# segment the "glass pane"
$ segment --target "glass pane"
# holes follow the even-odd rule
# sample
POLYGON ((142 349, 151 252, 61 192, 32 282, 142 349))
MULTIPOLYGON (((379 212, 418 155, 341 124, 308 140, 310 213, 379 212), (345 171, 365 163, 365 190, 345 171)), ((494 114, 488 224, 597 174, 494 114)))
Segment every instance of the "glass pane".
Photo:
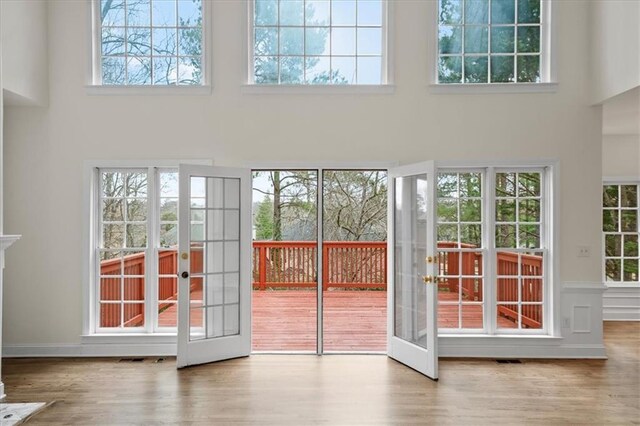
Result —
POLYGON ((127 85, 146 85, 151 84, 151 59, 142 57, 130 57, 127 61, 127 85))
POLYGON ((151 22, 150 15, 150 0, 139 0, 135 1, 130 1, 126 2, 127 18, 127 26, 150 26, 151 22))
POLYGON ((127 224, 126 227, 126 247, 131 248, 143 248, 147 246, 147 225, 127 224))
POLYGON ((618 257, 622 255, 622 235, 605 235, 605 256, 618 257))
POLYGON ((125 55, 125 32, 124 28, 112 28, 103 26, 101 37, 102 55, 104 56, 125 55))
POLYGON ((304 1, 300 0, 289 0, 285 1, 280 1, 280 25, 304 25, 304 1))
POLYGON ((357 84, 381 84, 382 78, 382 58, 378 56, 379 57, 357 57, 357 84))
POLYGON ((482 204, 481 200, 474 200, 464 199, 460 201, 460 220, 463 222, 480 222, 482 219, 482 204))
POLYGON ((461 173, 459 176, 459 188, 461 197, 480 197, 482 185, 480 173, 461 173))
POLYGON ((161 28, 153 30, 153 54, 155 55, 162 56, 167 55, 165 56, 175 55, 177 51, 177 30, 174 28, 161 28))
POLYGON ((170 221, 174 222, 177 221, 178 205, 178 198, 162 198, 160 201, 160 220, 164 222, 166 221, 170 221))
POLYGON ((297 84, 302 83, 304 75, 304 58, 302 57, 282 56, 284 57, 280 57, 280 82, 283 84, 297 84))
POLYGON ((460 238, 461 246, 465 248, 476 248, 482 246, 482 226, 479 224, 461 224, 460 227, 460 238))
POLYGON ((510 24, 515 22, 515 0, 491 0, 491 20, 492 24, 510 24))
POLYGON ((202 26, 202 21, 201 0, 178 0, 178 19, 180 26, 202 26))
POLYGON ((510 26, 505 27, 491 27, 491 53, 514 53, 514 27, 510 26))
POLYGON ((278 21, 278 0, 255 0, 255 25, 277 25, 278 21))
POLYGON ((483 328, 483 305, 479 304, 461 304, 461 317, 462 323, 460 327, 470 329, 479 329, 483 328))
POLYGON ((355 57, 332 57, 332 80, 333 84, 354 84, 356 81, 356 62, 355 57))
POLYGON ((102 214, 103 222, 120 222, 124 221, 124 204, 122 199, 104 199, 102 202, 102 214))
POLYGON ((462 24, 462 10, 463 0, 440 0, 439 19, 441 24, 462 24))
MULTIPOLYGON (((460 305, 456 304, 446 304, 440 303, 438 306, 438 328, 459 328, 459 313, 460 305)), ((441 294, 443 294, 439 292, 439 300, 441 294)), ((445 294, 445 296, 449 296, 449 294, 445 294)))
POLYGON ((540 173, 518 173, 518 195, 521 197, 539 197, 540 195, 541 176, 540 173))
POLYGON ((505 251, 499 251, 497 254, 497 274, 500 276, 518 276, 520 271, 519 266, 519 254, 517 253, 505 251))
POLYGON ((100 257, 100 275, 118 275, 122 274, 123 268, 122 258, 122 254, 120 251, 106 250, 101 250, 100 257))
POLYGON ((187 85, 194 85, 201 84, 202 78, 201 63, 202 57, 178 57, 178 84, 187 85))
POLYGON ((305 15, 305 19, 306 25, 311 26, 328 26, 330 22, 330 0, 307 0, 306 3, 305 15))
POLYGON ((462 32, 462 26, 449 26, 443 25, 439 27, 439 52, 442 54, 457 54, 462 53, 462 39, 463 41, 462 32))
POLYGON ((153 57, 152 60, 154 76, 153 77, 153 84, 163 84, 168 85, 177 83, 177 62, 176 58, 172 57, 153 57))
POLYGON ((138 327, 143 327, 145 322, 144 315, 144 303, 126 303, 123 305, 124 321, 123 327, 127 328, 138 327))
POLYGON ((445 225, 437 224, 437 239, 439 244, 445 242, 449 242, 454 243, 451 247, 457 247, 458 239, 458 225, 445 225))
POLYGON ((225 336, 236 335, 239 333, 240 320, 239 313, 239 306, 240 305, 236 304, 223 305, 223 314, 224 318, 223 333, 225 336))
POLYGON ((125 226, 122 224, 103 224, 102 241, 102 247, 107 249, 120 248, 124 247, 124 232, 125 226))
POLYGON ((465 40, 464 45, 466 54, 473 53, 488 53, 488 27, 486 26, 477 27, 471 26, 473 27, 465 27, 465 40))
POLYGON ((355 26, 356 22, 356 0, 332 0, 331 7, 332 25, 337 26, 355 26))
POLYGON ((123 300, 132 301, 145 301, 145 279, 136 277, 137 278, 128 278, 124 277, 124 289, 123 300))
POLYGON ((519 225, 519 248, 537 248, 541 247, 540 242, 540 225, 519 225))
POLYGON ((100 301, 120 301, 122 296, 121 294, 122 286, 122 280, 120 276, 113 278, 100 278, 100 301))
POLYGON ((517 70, 518 68, 517 78, 518 82, 540 82, 540 59, 539 55, 527 55, 525 56, 517 56, 517 70))
POLYGON ((121 303, 100 303, 100 327, 110 328, 115 327, 120 327, 122 319, 121 318, 121 303))
POLYGON ((465 0, 465 15, 464 19, 466 24, 488 24, 489 0, 465 0))
POLYGON ((618 226, 619 210, 603 210, 603 231, 608 232, 615 232, 619 231, 618 226))
POLYGON ((199 28, 192 28, 180 29, 178 33, 178 54, 182 56, 202 56, 202 29, 198 27, 199 28))
POLYGON ((126 203, 127 211, 127 221, 140 221, 144 222, 147 218, 147 199, 127 199, 126 203))
POLYGON ((634 185, 623 185, 620 187, 621 199, 621 203, 622 207, 638 207, 638 186, 634 185))
POLYGON ((518 202, 518 218, 520 222, 540 222, 541 217, 540 214, 540 200, 536 199, 520 199, 518 202))
POLYGON ((605 185, 603 188, 603 207, 619 207, 619 194, 617 185, 605 185))
POLYGON ((517 45, 519 53, 536 53, 540 52, 540 26, 519 26, 517 33, 517 45))
POLYGON ((335 55, 356 55, 356 28, 333 28, 331 32, 332 54, 335 55))
POLYGON ((158 293, 158 299, 161 301, 176 301, 178 289, 177 284, 177 278, 159 278, 158 293))
POLYGON ((496 200, 496 222, 516 222, 516 203, 514 199, 505 199, 503 200, 496 200))
POLYGON ((523 329, 541 329, 543 321, 542 314, 542 305, 521 305, 521 325, 523 329))
POLYGON ((638 226, 637 222, 638 212, 637 210, 621 210, 621 228, 622 232, 638 232, 638 226))
POLYGON ((461 83, 462 77, 462 56, 455 56, 453 57, 440 57, 438 65, 438 81, 441 83, 461 83))
POLYGON ((126 276, 145 276, 145 268, 146 264, 145 259, 145 251, 136 252, 132 251, 128 251, 123 258, 123 263, 124 269, 123 274, 126 276))
MULTIPOLYGON (((329 36, 329 28, 307 28, 305 35, 305 55, 330 55, 329 36)), ((314 63, 310 65, 307 65, 307 67, 315 65, 314 63)))
POLYGON ((458 201, 454 199, 438 199, 437 206, 437 218, 438 222, 458 222, 458 201))
POLYGON ((522 300, 524 302, 542 302, 543 298, 543 280, 539 278, 522 278, 521 294, 522 300))
POLYGON ((174 0, 153 0, 152 5, 152 24, 155 26, 177 26, 176 9, 176 4, 174 0))
POLYGON ((125 0, 101 0, 100 4, 101 16, 101 22, 103 27, 110 26, 124 26, 125 24, 124 12, 125 8, 125 0))
POLYGON ((382 55, 382 32, 381 28, 357 28, 357 55, 382 55))
POLYGON ((623 280, 627 282, 635 282, 639 281, 638 268, 638 259, 624 259, 623 264, 623 280))
POLYGON ((426 237, 427 215, 426 206, 428 202, 425 198, 427 182, 426 174, 395 179, 395 219, 396 223, 395 232, 395 278, 394 333, 397 337, 426 348, 427 309, 426 302, 426 286, 419 278, 426 273, 425 257, 427 244, 426 237))
POLYGON ((496 173, 496 196, 501 197, 516 197, 516 173, 496 173))
POLYGON ((517 0, 518 16, 518 23, 540 23, 540 8, 541 0, 517 0))
MULTIPOLYGON (((624 235, 624 257, 636 257, 639 255, 638 244, 638 239, 639 239, 638 235, 624 235)), ((617 235, 616 238, 621 236, 617 235)), ((606 236, 609 237, 611 236, 606 236)))
POLYGON ((506 83, 513 82, 515 78, 514 67, 515 56, 491 56, 491 81, 497 83, 506 83))
POLYGON ((533 276, 542 277, 543 273, 543 261, 544 257, 542 252, 534 252, 530 253, 520 253, 520 267, 521 275, 529 277, 529 276, 533 276))
POLYGON ((606 281, 621 281, 621 259, 607 259, 605 262, 605 271, 606 281))
POLYGON ((330 59, 327 57, 305 57, 305 82, 309 84, 329 84, 331 81, 331 72, 330 59))
POLYGON ((516 225, 508 224, 500 224, 496 226, 496 247, 507 248, 516 248, 516 225))
MULTIPOLYGON (((304 28, 288 28, 280 28, 280 55, 300 55, 304 54, 304 28)), ((287 2, 282 3, 286 4, 287 2)))
POLYGON ((488 80, 488 56, 468 56, 464 58, 465 82, 468 83, 486 83, 488 80))
POLYGON ((278 58, 275 56, 270 56, 268 57, 256 57, 254 61, 254 76, 256 83, 267 84, 277 84, 279 80, 278 79, 278 58))
POLYGON ((369 26, 382 26, 382 0, 358 0, 357 8, 357 24, 360 26, 366 25, 369 26))
POLYGON ((502 304, 497 305, 497 324, 499 329, 517 329, 519 324, 519 309, 518 305, 502 304))
POLYGON ((126 62, 125 58, 116 57, 118 58, 102 57, 102 83, 105 85, 119 85, 125 83, 126 71, 126 62))

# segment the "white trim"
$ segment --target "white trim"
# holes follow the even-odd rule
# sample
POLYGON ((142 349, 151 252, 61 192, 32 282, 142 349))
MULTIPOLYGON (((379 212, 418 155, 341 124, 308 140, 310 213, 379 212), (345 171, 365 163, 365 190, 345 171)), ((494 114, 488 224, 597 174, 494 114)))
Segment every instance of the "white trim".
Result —
POLYGON ((626 185, 630 184, 631 185, 640 183, 640 176, 618 176, 620 177, 612 176, 603 176, 602 180, 603 184, 613 184, 626 185))
POLYGON ((540 83, 433 83, 429 85, 430 92, 434 94, 511 94, 534 93, 554 93, 558 91, 558 82, 542 82, 540 83))
POLYGON ((176 343, 164 343, 132 343, 119 345, 107 344, 38 344, 4 345, 2 356, 9 358, 38 357, 110 357, 153 356, 176 356, 176 343))
POLYGON ((209 85, 188 86, 190 85, 133 85, 99 85, 85 85, 86 95, 105 96, 109 95, 143 96, 192 95, 211 95, 213 86, 209 85))
POLYGON ((351 95, 355 94, 370 95, 386 95, 395 93, 395 86, 390 84, 372 85, 362 85, 354 84, 336 85, 332 84, 322 85, 298 84, 300 85, 284 84, 246 84, 241 87, 241 93, 249 95, 317 95, 324 96, 329 94, 334 95, 351 95))
POLYGON ((398 162, 380 161, 327 161, 311 162, 289 161, 254 161, 246 163, 244 166, 255 170, 318 170, 322 169, 331 170, 384 170, 392 168, 396 166, 398 162))
POLYGON ((623 286, 607 286, 607 290, 604 292, 602 301, 603 307, 603 320, 608 321, 640 321, 640 288, 636 285, 632 286, 627 285, 623 286))

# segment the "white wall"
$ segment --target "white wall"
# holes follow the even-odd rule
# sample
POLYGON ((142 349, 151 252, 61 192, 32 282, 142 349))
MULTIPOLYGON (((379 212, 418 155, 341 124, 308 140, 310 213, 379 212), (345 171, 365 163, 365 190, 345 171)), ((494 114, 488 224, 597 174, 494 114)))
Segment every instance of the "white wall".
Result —
POLYGON ((1 24, 3 43, 3 54, 5 102, 9 104, 46 105, 48 96, 47 14, 47 0, 2 0, 4 12, 1 24))
POLYGON ((595 104, 634 88, 640 86, 640 1, 634 0, 596 0, 587 2, 591 8, 590 23, 591 27, 590 36, 592 61, 593 83, 591 87, 592 101, 595 104))
POLYGON ((603 154, 602 158, 603 164, 603 168, 602 172, 604 177, 636 177, 640 180, 640 135, 603 135, 603 154))
MULTIPOLYGON (((217 164, 245 164, 252 161, 302 161, 345 160, 414 162, 429 159, 559 159, 561 202, 558 227, 560 278, 557 287, 571 281, 573 288, 562 297, 567 319, 573 321, 571 307, 580 286, 601 286, 601 267, 597 258, 578 258, 577 246, 590 246, 593 254, 600 252, 601 110, 588 105, 588 5, 584 2, 561 2, 557 3, 558 93, 539 94, 436 95, 429 92, 427 77, 432 58, 426 56, 426 37, 431 31, 426 2, 396 1, 394 45, 396 92, 385 95, 250 95, 241 93, 246 50, 243 29, 247 19, 245 1, 214 2, 213 94, 209 96, 88 96, 85 91, 87 58, 88 16, 85 1, 62 1, 49 4, 50 94, 49 109, 15 108, 7 109, 6 148, 7 201, 6 230, 24 235, 19 245, 12 250, 6 273, 5 340, 12 347, 54 346, 79 344, 82 324, 82 259, 83 161, 90 159, 214 158, 217 164)), ((596 329, 570 345, 602 348, 601 335, 596 329)), ((592 318, 599 318, 601 308, 599 295, 591 298, 592 318)), ((562 331, 571 336, 571 326, 562 331)))

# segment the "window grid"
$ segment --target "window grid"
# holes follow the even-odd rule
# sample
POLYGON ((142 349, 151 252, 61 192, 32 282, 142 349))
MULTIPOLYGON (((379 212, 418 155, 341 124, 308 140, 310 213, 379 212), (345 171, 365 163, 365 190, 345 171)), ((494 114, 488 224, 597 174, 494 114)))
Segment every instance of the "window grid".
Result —
POLYGON ((300 0, 303 6, 302 25, 281 24, 282 16, 282 4, 289 0, 262 0, 265 3, 269 2, 277 4, 277 22, 271 25, 257 23, 257 5, 261 0, 254 0, 253 35, 254 39, 253 48, 254 68, 253 72, 254 82, 258 84, 382 84, 384 62, 383 57, 383 39, 382 28, 383 16, 380 17, 380 24, 359 24, 359 5, 363 1, 370 3, 379 2, 381 13, 383 13, 382 0, 353 0, 355 11, 354 24, 346 24, 334 23, 333 14, 334 2, 337 0, 326 0, 328 7, 328 22, 321 24, 307 21, 307 5, 322 3, 314 0, 300 0), (302 53, 282 53, 281 46, 282 29, 302 29, 302 53), (380 29, 380 38, 379 53, 372 53, 360 52, 360 38, 359 29, 380 29), (307 52, 307 29, 326 29, 328 55, 325 50, 317 54, 307 52), (335 53, 334 38, 334 30, 353 29, 354 47, 353 54, 345 54, 335 53), (360 58, 379 58, 379 78, 375 81, 365 81, 359 77, 360 58), (283 80, 282 58, 302 58, 302 80, 297 82, 293 79, 283 80), (261 55, 256 35, 261 30, 276 30, 276 49, 275 56, 272 51, 261 55), (307 60, 315 58, 320 60, 328 59, 329 70, 328 80, 315 82, 310 78, 313 74, 309 68, 307 60), (276 60, 277 70, 276 81, 257 81, 257 62, 276 60), (353 58, 353 74, 351 78, 337 75, 338 69, 335 63, 335 58, 353 58), (343 81, 338 81, 338 77, 342 77, 343 81))
POLYGON ((157 252, 158 266, 157 292, 156 311, 158 327, 177 327, 177 315, 165 315, 163 318, 160 314, 170 309, 177 313, 177 298, 178 282, 177 278, 178 246, 178 172, 171 169, 158 170, 158 205, 159 219, 157 252))
POLYGON ((542 43, 542 1, 539 5, 540 17, 538 23, 524 22, 519 22, 519 0, 514 0, 514 16, 513 23, 493 23, 493 7, 497 0, 486 0, 488 5, 487 18, 487 23, 466 23, 466 3, 481 3, 477 0, 439 0, 439 20, 441 19, 442 5, 447 2, 459 2, 461 6, 461 20, 459 24, 443 24, 440 20, 439 29, 444 27, 459 28, 461 33, 460 52, 452 53, 442 53, 440 31, 438 38, 438 83, 489 83, 540 82, 541 75, 542 57, 541 49, 542 43), (501 29, 499 28, 514 29, 512 38, 513 46, 512 50, 508 52, 494 52, 492 45, 493 29, 501 29), (487 45, 486 51, 480 52, 466 52, 467 29, 486 29, 487 45), (468 81, 466 73, 467 58, 486 58, 486 70, 487 74, 486 81, 468 81), (538 28, 538 38, 537 51, 520 51, 518 45, 520 28, 538 28), (492 63, 494 58, 509 58, 513 58, 513 75, 505 81, 494 80, 492 63), (460 72, 461 78, 456 81, 444 81, 441 74, 441 67, 445 58, 460 58, 460 72), (534 58, 538 58, 537 76, 534 80, 528 79, 520 79, 518 72, 520 58, 534 58))
POLYGON ((463 173, 442 172, 438 174, 437 220, 439 277, 438 290, 438 303, 442 310, 457 309, 457 324, 439 324, 439 328, 454 329, 484 329, 484 295, 485 269, 484 260, 486 256, 483 239, 483 191, 484 174, 479 172, 463 173), (471 314, 465 319, 465 312, 480 311, 480 324, 470 324, 471 314), (457 300, 447 300, 446 293, 455 288, 457 300), (454 236, 451 230, 456 227, 455 236, 452 247, 448 248, 450 236, 454 236), (452 191, 446 187, 454 179, 456 188, 452 191), (455 214, 451 214, 451 208, 455 203, 455 214), (470 234, 476 234, 474 239, 470 234), (462 188, 464 181, 466 188, 462 188))
MULTIPOLYGON (((544 329, 544 321, 547 259, 546 240, 544 233, 544 184, 543 173, 532 171, 503 171, 496 174, 495 199, 496 288, 497 330, 502 331, 516 328, 521 331, 525 329, 544 329), (504 318, 516 320, 516 327, 500 325, 504 318), (505 236, 504 231, 510 227, 511 230, 505 236)), ((503 320, 501 324, 509 324, 503 320)))
POLYGON ((634 183, 630 184, 606 183, 603 187, 603 256, 604 262, 603 269, 604 281, 610 283, 636 283, 640 282, 639 273, 639 267, 640 257, 638 251, 639 229, 638 220, 640 213, 638 198, 640 191, 640 185, 634 183))
POLYGON ((187 2, 183 0, 124 0, 108 3, 122 8, 122 16, 118 25, 103 24, 105 0, 95 0, 99 2, 100 35, 101 39, 100 48, 100 71, 102 85, 202 85, 203 52, 202 45, 202 5, 201 0, 192 0, 199 9, 199 15, 193 17, 198 25, 181 25, 179 4, 186 6, 187 2), (158 25, 154 24, 154 5, 166 5, 172 2, 175 15, 175 25, 158 25), (129 25, 129 7, 135 4, 148 5, 148 25, 129 25), (153 54, 160 49, 156 45, 154 39, 154 33, 161 30, 175 32, 172 42, 168 36, 166 41, 174 46, 165 47, 165 54, 153 54), (121 33, 122 39, 122 50, 115 43, 117 51, 113 54, 105 53, 105 45, 114 42, 104 40, 115 34, 121 33), (187 31, 193 32, 193 36, 200 39, 188 54, 183 54, 181 43, 183 37, 187 38, 187 31), (148 44, 138 47, 137 54, 130 52, 130 40, 145 33, 148 37, 148 44), (148 72, 142 76, 142 80, 133 81, 130 77, 130 66, 136 62, 148 72), (114 79, 106 76, 107 70, 106 64, 120 68, 122 79, 114 79), (167 66, 167 77, 163 80, 157 78, 156 74, 163 65, 167 66), (182 72, 182 66, 186 71, 190 67, 194 68, 189 78, 188 71, 182 72), (175 70, 169 60, 175 60, 175 70), (176 77, 168 77, 170 72, 176 77))

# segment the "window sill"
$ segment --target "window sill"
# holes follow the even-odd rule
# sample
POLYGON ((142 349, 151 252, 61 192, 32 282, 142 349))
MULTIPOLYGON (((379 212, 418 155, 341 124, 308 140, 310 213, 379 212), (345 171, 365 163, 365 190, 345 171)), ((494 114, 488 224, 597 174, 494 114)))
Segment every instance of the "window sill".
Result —
POLYGON ((636 288, 636 289, 640 288, 640 282, 605 282, 604 284, 607 289, 631 289, 636 288))
POLYGON ((465 83, 443 84, 430 84, 429 87, 431 92, 435 94, 507 94, 530 93, 555 93, 558 89, 558 83, 554 82, 548 83, 497 83, 477 84, 465 83))
POLYGON ((81 335, 81 344, 130 344, 134 343, 157 344, 177 344, 177 333, 102 333, 100 334, 81 335))
POLYGON ((112 95, 141 96, 178 95, 182 96, 197 95, 210 95, 212 91, 212 86, 208 85, 196 86, 126 86, 104 85, 90 85, 85 86, 87 95, 112 95))
POLYGON ((241 94, 258 95, 269 94, 284 95, 297 95, 301 94, 306 95, 326 95, 330 94, 343 95, 363 94, 364 95, 380 95, 393 94, 395 91, 395 86, 390 84, 374 85, 302 85, 254 84, 246 84, 241 87, 241 94))

